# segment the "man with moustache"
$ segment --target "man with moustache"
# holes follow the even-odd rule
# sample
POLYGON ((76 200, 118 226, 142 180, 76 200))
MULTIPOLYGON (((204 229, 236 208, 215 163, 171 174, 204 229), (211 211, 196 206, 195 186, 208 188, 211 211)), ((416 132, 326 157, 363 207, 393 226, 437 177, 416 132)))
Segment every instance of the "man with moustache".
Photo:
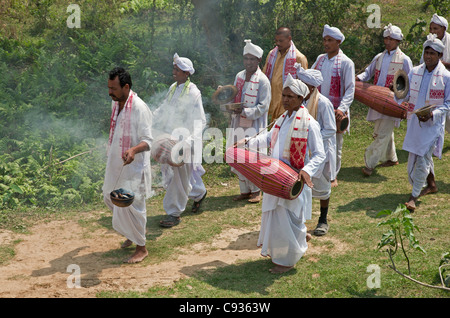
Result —
MULTIPOLYGON (((238 110, 238 112, 232 115, 231 120, 230 131, 231 135, 227 139, 227 148, 235 143, 235 135, 240 140, 245 136, 249 137, 258 133, 267 127, 267 114, 271 99, 271 89, 270 82, 267 77, 260 69, 259 64, 263 55, 263 50, 258 46, 252 43, 251 40, 245 40, 246 44, 243 51, 243 56, 245 69, 237 74, 234 83, 238 91, 233 103, 242 103, 243 108, 238 110)), ((261 201, 260 189, 251 182, 235 169, 230 169, 238 176, 240 189, 240 195, 234 198, 235 201, 246 200, 251 203, 257 203, 261 201)), ((264 150, 254 149, 258 152, 264 150)))
POLYGON ((199 211, 201 205, 207 194, 202 178, 205 172, 202 166, 202 134, 206 124, 206 119, 203 107, 201 93, 195 84, 191 82, 190 78, 195 72, 192 61, 175 53, 173 60, 172 74, 175 81, 170 87, 166 97, 161 105, 154 113, 155 122, 153 126, 153 132, 156 138, 161 132, 172 135, 183 130, 189 134, 183 141, 190 150, 190 155, 185 154, 185 164, 179 167, 166 164, 161 164, 164 187, 166 191, 163 201, 163 207, 167 215, 160 223, 161 227, 169 228, 179 224, 181 220, 181 215, 185 210, 189 198, 194 201, 191 211, 195 213, 199 211))
MULTIPOLYGON (((374 85, 385 87, 392 85, 395 73, 399 70, 404 70, 408 75, 412 67, 412 60, 400 50, 399 45, 403 38, 402 30, 399 27, 389 24, 385 29, 383 34, 385 49, 382 53, 377 54, 365 71, 356 77, 356 81, 368 82, 374 76, 374 85)), ((400 119, 382 114, 371 108, 368 109, 367 120, 374 123, 373 141, 370 146, 366 148, 364 158, 366 166, 362 169, 363 175, 370 176, 380 161, 382 161, 381 167, 386 167, 398 165, 398 161, 394 139, 394 128, 400 127, 400 119)))
POLYGON ((284 112, 281 99, 283 86, 288 74, 291 74, 296 79, 296 74, 295 63, 300 63, 304 69, 308 69, 308 64, 306 56, 301 53, 296 47, 292 40, 291 29, 284 27, 277 28, 275 35, 275 39, 276 47, 270 51, 267 57, 263 71, 269 79, 271 83, 271 89, 272 97, 269 109, 268 116, 269 123, 275 120, 284 112))
MULTIPOLYGON (((338 28, 325 25, 323 32, 323 44, 325 53, 318 56, 312 68, 322 71, 323 82, 319 88, 320 93, 331 101, 334 107, 336 120, 341 120, 347 114, 350 123, 350 107, 354 99, 355 83, 355 67, 353 61, 346 56, 340 48, 346 38, 338 28)), ((336 156, 335 170, 332 176, 332 187, 338 186, 337 177, 340 170, 342 158, 343 137, 344 133, 336 133, 336 156)))
MULTIPOLYGON (((441 60, 445 47, 435 34, 429 34, 423 45, 424 51, 424 63, 412 69, 409 75, 410 89, 406 99, 409 105, 408 112, 407 130, 403 144, 403 150, 409 151, 408 164, 408 173, 409 181, 412 186, 412 193, 405 205, 411 212, 415 211, 418 197, 438 191, 435 180, 434 165, 432 156, 434 155, 440 159, 442 155, 444 123, 445 117, 450 109, 450 73, 445 67, 441 60), (435 109, 426 115, 417 116, 412 112, 427 105, 436 105, 435 109)), ((400 104, 403 100, 397 100, 400 104)))
POLYGON ((124 248, 136 243, 136 249, 133 255, 124 262, 131 263, 139 263, 149 254, 146 248, 146 220, 147 220, 145 199, 151 195, 151 177, 150 156, 149 152, 152 141, 151 127, 152 121, 152 112, 131 88, 132 83, 130 74, 122 68, 118 67, 110 71, 108 82, 109 95, 112 99, 112 110, 106 168, 103 188, 104 202, 113 211, 112 223, 115 230, 127 238, 121 247, 124 248), (133 203, 128 207, 119 207, 114 205, 110 198, 110 192, 118 189, 116 187, 133 191, 135 196, 133 203))
POLYGON ((292 167, 298 174, 298 180, 302 180, 306 185, 299 196, 293 200, 288 200, 264 193, 263 197, 261 227, 257 246, 261 246, 261 255, 270 257, 275 266, 270 269, 270 273, 283 273, 292 269, 308 249, 307 241, 312 237, 307 232, 305 221, 311 219, 312 209, 312 198, 311 189, 314 185, 311 180, 312 176, 316 175, 326 156, 324 150, 319 124, 308 112, 306 108, 302 106, 303 100, 309 93, 309 89, 304 83, 288 74, 284 86, 282 94, 282 100, 285 111, 276 122, 274 127, 269 131, 247 140, 249 146, 256 144, 261 146, 265 145, 271 149, 271 156, 280 160, 292 167))

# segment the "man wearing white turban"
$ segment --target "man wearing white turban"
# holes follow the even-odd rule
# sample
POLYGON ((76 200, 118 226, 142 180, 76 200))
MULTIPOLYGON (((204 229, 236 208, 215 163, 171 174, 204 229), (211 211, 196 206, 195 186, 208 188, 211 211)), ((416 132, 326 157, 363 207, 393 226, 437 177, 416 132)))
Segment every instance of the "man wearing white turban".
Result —
MULTIPOLYGON (((245 69, 236 75, 234 83, 238 91, 233 103, 242 103, 243 107, 231 115, 231 129, 227 131, 231 134, 227 137, 227 148, 235 143, 235 137, 238 137, 236 141, 246 137, 252 136, 267 128, 267 114, 271 99, 271 89, 270 82, 266 75, 262 72, 259 66, 263 54, 263 50, 249 40, 245 40, 246 44, 243 51, 243 62, 245 69)), ((240 189, 240 195, 234 198, 235 201, 243 200, 247 200, 251 203, 257 203, 261 200, 260 189, 251 182, 235 169, 230 169, 238 176, 240 189)), ((258 148, 254 150, 260 151, 258 148)))
MULTIPOLYGON (((402 149, 409 152, 408 163, 408 173, 409 181, 412 186, 412 192, 410 198, 405 204, 410 211, 415 211, 418 197, 438 191, 435 180, 433 154, 440 159, 442 154, 445 117, 450 109, 450 72, 446 69, 441 60, 444 48, 443 43, 437 38, 436 34, 429 34, 423 45, 424 49, 424 63, 412 69, 409 74, 410 90, 405 99, 408 103, 407 129, 402 149), (434 109, 429 114, 417 116, 412 112, 427 105, 435 105, 434 109)), ((398 104, 404 100, 397 100, 398 104)))
MULTIPOLYGON (((325 53, 318 56, 312 68, 321 71, 323 78, 323 82, 318 90, 331 101, 334 107, 336 119, 341 120, 347 114, 350 122, 350 107, 354 99, 355 83, 355 67, 353 61, 346 56, 340 48, 340 46, 346 38, 338 28, 325 25, 323 32, 323 42, 325 53)), ((332 186, 337 186, 337 176, 341 167, 343 139, 344 133, 336 133, 336 166, 332 176, 332 186)))
MULTIPOLYGON (((404 70, 408 75, 413 66, 411 60, 407 55, 403 53, 399 47, 400 42, 403 40, 403 34, 399 27, 390 24, 384 28, 384 34, 383 32, 385 50, 375 56, 370 65, 361 74, 357 75, 356 81, 368 82, 374 76, 373 84, 379 86, 388 87, 392 84, 395 73, 399 70, 404 70)), ((363 175, 370 176, 380 161, 382 162, 381 167, 385 167, 397 165, 398 161, 394 139, 394 128, 400 126, 400 119, 382 114, 371 108, 369 108, 366 120, 374 123, 373 140, 370 146, 366 148, 364 158, 366 166, 362 169, 363 175)))
POLYGON ((170 87, 165 99, 159 108, 155 110, 153 132, 156 140, 163 137, 170 136, 177 141, 181 138, 188 147, 182 147, 185 151, 185 164, 179 167, 161 163, 161 169, 163 180, 163 185, 166 191, 163 201, 163 207, 167 215, 159 224, 163 227, 171 227, 177 225, 181 220, 180 215, 184 212, 189 199, 194 200, 192 212, 198 212, 201 204, 206 196, 207 191, 201 177, 205 172, 202 166, 202 136, 203 130, 206 126, 206 120, 200 91, 195 84, 191 82, 190 77, 195 71, 192 61, 175 53, 173 60, 173 77, 175 81, 170 87))
POLYGON ((288 74, 291 74, 295 79, 296 75, 296 70, 293 65, 296 63, 300 63, 306 70, 308 67, 307 57, 298 50, 292 40, 292 34, 290 29, 285 27, 281 27, 276 30, 275 37, 276 47, 270 51, 267 56, 263 71, 269 79, 271 83, 271 87, 272 97, 269 109, 268 116, 270 122, 276 120, 284 111, 282 104, 282 95, 283 85, 288 74))
POLYGON ((306 183, 300 195, 295 200, 287 200, 265 193, 263 194, 261 228, 258 243, 261 248, 261 255, 270 257, 275 265, 270 271, 275 274, 285 272, 293 268, 307 250, 310 236, 307 232, 305 221, 311 218, 312 202, 311 189, 313 185, 310 178, 316 174, 325 158, 325 154, 319 125, 302 104, 303 100, 309 93, 308 87, 299 80, 295 79, 289 74, 285 82, 282 95, 283 105, 285 112, 276 122, 274 127, 269 131, 248 140, 247 144, 251 147, 255 144, 271 148, 271 156, 284 162, 298 172, 298 179, 306 183))
POLYGON ((314 186, 312 189, 312 197, 320 200, 320 215, 318 223, 313 233, 315 236, 322 236, 328 233, 329 226, 327 218, 330 198, 331 194, 331 177, 336 165, 336 123, 333 106, 330 100, 320 93, 317 88, 322 84, 323 78, 320 71, 313 69, 304 70, 299 64, 296 64, 298 78, 308 86, 310 93, 304 99, 303 104, 308 110, 311 116, 319 122, 322 139, 326 158, 316 174, 312 179, 314 186))
MULTIPOLYGON (((448 21, 442 16, 435 14, 432 17, 429 28, 429 33, 436 34, 438 39, 441 40, 444 46, 443 54, 441 60, 445 67, 450 70, 450 34, 448 31, 448 21)), ((450 113, 446 116, 445 130, 450 133, 450 113)), ((420 62, 423 63, 423 55, 420 62)))

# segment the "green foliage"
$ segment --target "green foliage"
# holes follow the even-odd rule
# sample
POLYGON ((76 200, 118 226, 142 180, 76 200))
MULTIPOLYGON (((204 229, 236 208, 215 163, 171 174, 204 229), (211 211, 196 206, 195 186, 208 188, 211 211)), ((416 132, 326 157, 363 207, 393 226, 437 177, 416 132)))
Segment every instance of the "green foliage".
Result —
POLYGON ((450 252, 447 252, 442 255, 439 266, 440 268, 440 274, 443 281, 443 284, 448 287, 450 287, 450 252))
POLYGON ((399 244, 408 263, 408 270, 410 273, 410 266, 408 257, 406 252, 405 239, 409 242, 410 247, 423 253, 427 252, 420 246, 418 241, 415 236, 414 231, 419 229, 414 223, 411 214, 404 204, 400 204, 395 211, 388 210, 384 210, 378 213, 376 217, 389 216, 387 220, 379 223, 378 226, 388 226, 390 229, 382 235, 381 241, 378 245, 378 250, 384 247, 388 247, 388 251, 391 256, 396 254, 399 244))

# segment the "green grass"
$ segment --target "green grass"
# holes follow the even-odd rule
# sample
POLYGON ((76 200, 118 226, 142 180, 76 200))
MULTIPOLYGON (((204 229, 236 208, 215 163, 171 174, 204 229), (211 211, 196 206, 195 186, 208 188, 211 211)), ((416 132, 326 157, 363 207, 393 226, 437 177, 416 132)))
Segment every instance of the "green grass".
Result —
MULTIPOLYGON (((272 275, 268 270, 272 265, 269 259, 242 260, 235 264, 209 269, 200 269, 188 278, 180 280, 168 287, 153 287, 143 294, 132 291, 99 293, 98 297, 138 297, 261 298, 296 297, 315 298, 392 297, 449 297, 448 293, 420 286, 399 276, 387 267, 390 263, 386 253, 377 249, 377 245, 386 229, 376 226, 384 218, 377 218, 375 214, 384 209, 394 209, 408 198, 411 190, 406 173, 407 155, 400 149, 406 129, 405 121, 396 132, 396 144, 400 162, 398 166, 380 169, 368 179, 361 174, 364 150, 371 142, 372 125, 364 120, 368 108, 356 102, 353 107, 351 134, 345 137, 342 171, 339 176, 339 187, 333 191, 329 216, 330 232, 325 238, 313 237, 310 245, 320 253, 305 254, 292 271, 282 275, 272 275), (366 281, 370 274, 366 270, 371 263, 381 267, 381 289, 371 289, 367 287, 366 281)), ((231 198, 239 192, 236 178, 230 174, 227 165, 206 165, 207 173, 205 177, 209 195, 203 207, 203 212, 197 215, 186 213, 179 226, 170 230, 161 230, 157 224, 162 217, 162 194, 149 201, 148 245, 150 257, 144 261, 143 266, 175 259, 182 249, 199 242, 210 243, 213 238, 230 227, 251 229, 259 224, 261 206, 233 202, 231 198)), ((441 255, 448 250, 449 242, 448 220, 450 215, 449 195, 450 191, 449 167, 450 143, 447 138, 443 160, 435 160, 439 193, 420 198, 419 207, 413 215, 414 221, 420 230, 416 235, 426 254, 408 250, 413 277, 429 284, 438 284, 438 266, 441 255)), ((319 208, 318 200, 314 200, 313 219, 307 222, 308 230, 313 229, 317 221, 319 208)), ((402 255, 396 255, 395 261, 399 269, 406 272, 406 263, 402 255)), ((122 259, 126 254, 117 256, 122 259)))

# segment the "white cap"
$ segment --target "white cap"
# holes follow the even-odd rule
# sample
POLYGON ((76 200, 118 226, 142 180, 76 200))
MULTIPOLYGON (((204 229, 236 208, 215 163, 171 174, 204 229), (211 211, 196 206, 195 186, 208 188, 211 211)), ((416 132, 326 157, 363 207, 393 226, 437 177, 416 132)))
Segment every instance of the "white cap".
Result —
POLYGON ((308 87, 301 81, 297 79, 294 79, 290 73, 289 73, 286 78, 283 88, 289 87, 295 94, 303 97, 303 98, 307 96, 310 92, 308 87))
POLYGON ((321 85, 323 81, 323 77, 321 71, 314 69, 307 69, 305 70, 299 63, 295 63, 295 68, 297 69, 297 73, 298 79, 308 85, 313 85, 311 86, 317 87, 321 85))
POLYGON ((445 47, 441 40, 438 39, 436 34, 430 34, 432 33, 428 34, 427 39, 424 43, 423 46, 424 48, 428 47, 428 46, 432 48, 436 51, 440 53, 442 53, 445 47))
POLYGON ((443 26, 448 30, 448 20, 441 16, 439 16, 435 13, 432 17, 431 22, 443 26))
POLYGON ((403 36, 402 32, 400 28, 389 23, 388 25, 384 27, 384 30, 383 37, 390 37, 396 40, 400 40, 399 41, 403 40, 403 36))
POLYGON ((323 33, 323 37, 327 36, 331 36, 333 39, 340 40, 341 45, 344 42, 345 38, 345 37, 341 31, 338 28, 334 27, 330 27, 327 23, 324 27, 323 33))
POLYGON ((175 53, 173 60, 173 65, 176 65, 183 71, 189 72, 191 75, 195 73, 195 69, 193 68, 193 64, 191 60, 187 58, 183 57, 179 57, 177 53, 175 53))
POLYGON ((263 49, 258 46, 251 43, 251 40, 247 39, 249 40, 244 40, 244 41, 246 44, 243 51, 243 55, 250 54, 258 58, 261 58, 263 55, 263 49))

